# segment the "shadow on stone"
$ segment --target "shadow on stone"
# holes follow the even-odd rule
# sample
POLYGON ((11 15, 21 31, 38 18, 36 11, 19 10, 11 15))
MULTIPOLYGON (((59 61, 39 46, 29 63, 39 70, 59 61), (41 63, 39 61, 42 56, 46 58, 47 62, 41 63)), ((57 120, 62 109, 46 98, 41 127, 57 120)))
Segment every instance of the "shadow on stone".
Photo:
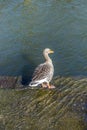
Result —
POLYGON ((35 66, 32 67, 28 65, 24 66, 24 67, 22 71, 22 82, 20 82, 24 85, 28 85, 32 78, 32 75, 35 68, 35 66))

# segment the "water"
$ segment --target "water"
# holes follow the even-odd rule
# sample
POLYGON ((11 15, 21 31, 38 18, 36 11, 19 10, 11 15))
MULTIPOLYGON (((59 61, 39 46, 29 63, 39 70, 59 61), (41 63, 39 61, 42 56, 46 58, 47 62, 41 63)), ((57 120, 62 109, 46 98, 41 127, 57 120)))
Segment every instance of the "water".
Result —
POLYGON ((53 63, 55 68, 55 75, 72 76, 81 75, 86 76, 87 74, 87 1, 83 0, 84 1, 76 0, 41 0, 43 1, 37 0, 1 0, 0 3, 0 75, 24 75, 26 78, 26 75, 31 76, 33 71, 36 66, 44 61, 43 58, 42 53, 43 49, 47 47, 51 48, 55 53, 50 57, 53 59, 53 63))

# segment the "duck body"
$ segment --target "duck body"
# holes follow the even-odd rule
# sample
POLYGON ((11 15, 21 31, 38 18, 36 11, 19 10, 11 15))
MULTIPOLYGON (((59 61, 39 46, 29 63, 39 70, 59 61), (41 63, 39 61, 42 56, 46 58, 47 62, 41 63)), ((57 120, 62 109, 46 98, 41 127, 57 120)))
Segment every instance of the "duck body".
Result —
POLYGON ((41 84, 43 86, 41 87, 46 87, 51 88, 51 86, 49 84, 50 81, 52 80, 54 72, 54 67, 52 61, 48 55, 49 53, 53 53, 53 51, 48 48, 46 48, 43 52, 43 54, 45 58, 46 61, 38 66, 37 67, 34 72, 32 78, 32 80, 29 85, 29 86, 33 87, 31 86, 37 86, 41 84))
POLYGON ((48 83, 52 80, 53 75, 54 71, 54 68, 52 64, 48 63, 42 63, 44 64, 40 64, 35 70, 33 74, 32 80, 29 86, 36 86, 45 82, 48 83))

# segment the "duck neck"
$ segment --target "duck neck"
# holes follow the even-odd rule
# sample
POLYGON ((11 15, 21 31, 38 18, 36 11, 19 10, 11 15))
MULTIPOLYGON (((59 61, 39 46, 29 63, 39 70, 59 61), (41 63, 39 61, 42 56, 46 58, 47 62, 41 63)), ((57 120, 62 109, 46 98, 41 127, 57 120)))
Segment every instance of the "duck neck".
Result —
POLYGON ((46 53, 44 53, 44 56, 46 60, 46 62, 48 62, 52 63, 52 61, 48 54, 46 53))

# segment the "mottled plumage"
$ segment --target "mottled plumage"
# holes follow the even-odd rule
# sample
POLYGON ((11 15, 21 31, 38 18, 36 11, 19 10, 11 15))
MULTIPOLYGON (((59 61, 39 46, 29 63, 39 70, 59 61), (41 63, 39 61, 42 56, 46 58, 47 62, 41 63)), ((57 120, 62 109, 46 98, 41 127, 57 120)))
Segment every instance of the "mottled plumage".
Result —
POLYGON ((43 86, 46 87, 46 86, 49 87, 51 86, 48 86, 49 83, 52 79, 54 72, 54 68, 52 62, 52 61, 48 55, 49 53, 53 53, 53 51, 47 48, 47 50, 46 48, 43 52, 44 58, 45 56, 46 62, 44 63, 39 65, 35 70, 32 77, 32 81, 30 82, 29 86, 36 86, 40 84, 42 84, 42 87, 44 83, 46 83, 48 84, 43 86))

